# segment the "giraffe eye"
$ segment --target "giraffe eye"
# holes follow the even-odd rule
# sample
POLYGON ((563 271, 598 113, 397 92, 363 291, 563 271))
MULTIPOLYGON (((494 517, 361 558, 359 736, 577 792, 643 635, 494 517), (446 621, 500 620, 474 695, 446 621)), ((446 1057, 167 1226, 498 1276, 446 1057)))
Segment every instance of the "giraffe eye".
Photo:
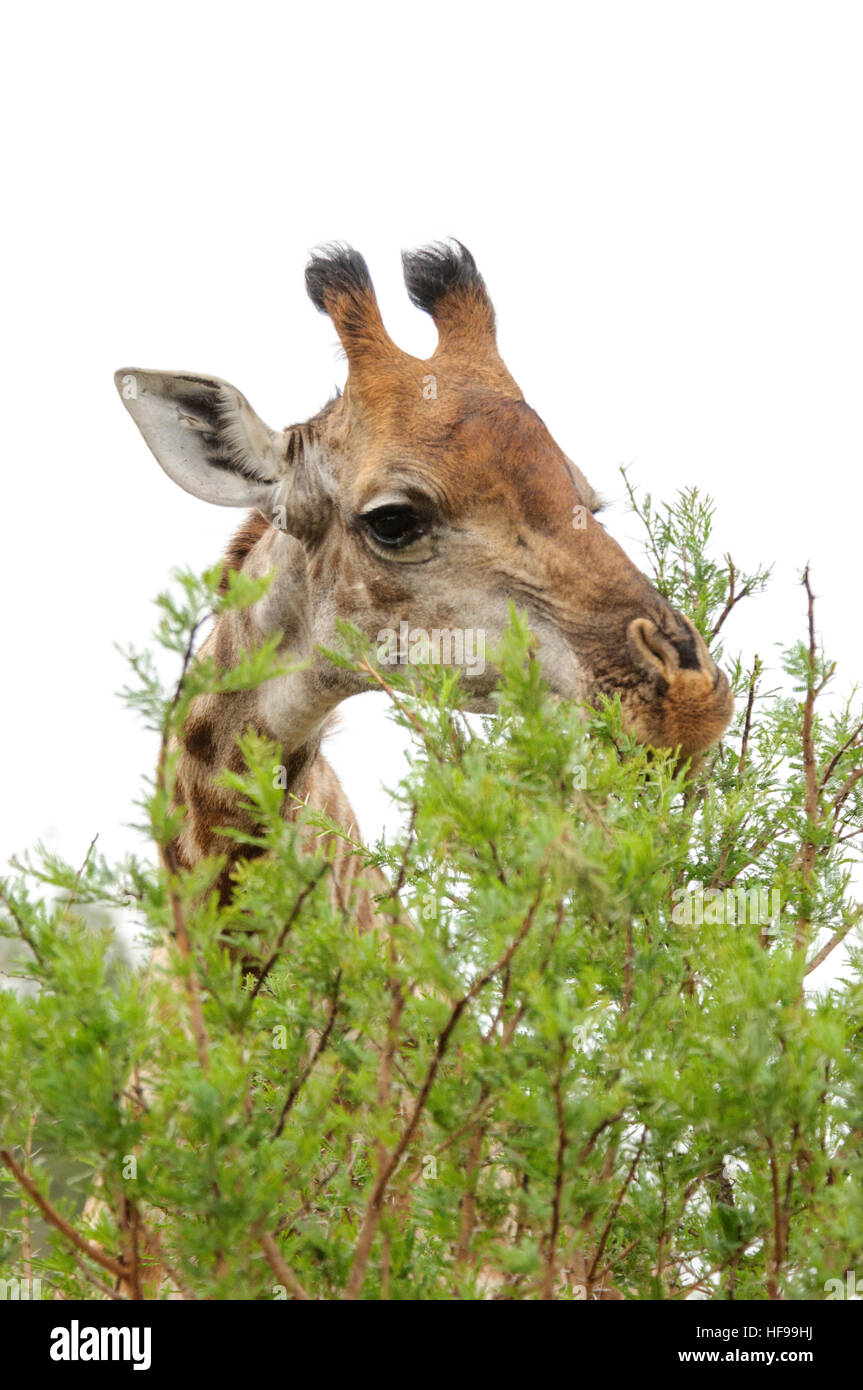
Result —
POLYGON ((374 540, 381 546, 388 549, 400 549, 421 538, 428 530, 428 523, 413 507, 406 505, 386 505, 363 515, 362 520, 374 540))

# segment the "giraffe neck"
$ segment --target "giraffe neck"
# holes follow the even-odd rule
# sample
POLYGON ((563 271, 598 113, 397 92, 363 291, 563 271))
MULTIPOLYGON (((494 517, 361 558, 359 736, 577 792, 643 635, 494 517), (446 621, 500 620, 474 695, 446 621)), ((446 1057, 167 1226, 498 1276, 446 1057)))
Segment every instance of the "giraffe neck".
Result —
MULTIPOLYGON (((254 691, 225 695, 201 695, 193 704, 184 729, 175 784, 175 798, 186 806, 186 819, 175 846, 181 864, 189 869, 206 856, 227 856, 215 888, 224 903, 230 899, 233 889, 232 873, 240 859, 253 857, 257 851, 218 832, 227 825, 254 834, 258 827, 243 806, 241 794, 213 783, 222 768, 240 773, 246 769, 236 736, 250 729, 282 745, 282 763, 272 770, 284 788, 283 815, 296 818, 302 805, 322 811, 354 841, 360 839, 355 814, 334 771, 320 750, 327 713, 305 711, 292 728, 275 729, 269 724, 254 691)), ((368 930, 375 920, 375 895, 388 887, 378 871, 368 874, 346 840, 338 836, 324 836, 332 859, 331 889, 335 903, 347 912, 359 930, 368 930)), ((224 614, 202 650, 202 655, 226 641, 221 625, 236 614, 224 614)), ((288 708, 302 709, 301 701, 288 699, 288 708)))
MULTIPOLYGON (((316 672, 302 663, 314 653, 305 549, 297 542, 272 528, 259 514, 251 515, 234 538, 226 556, 227 568, 242 568, 256 577, 275 569, 275 578, 266 596, 252 608, 222 612, 199 654, 212 657, 218 668, 235 666, 240 651, 253 649, 277 627, 282 631, 281 653, 288 671, 250 691, 202 695, 193 701, 182 735, 174 795, 186 807, 186 817, 175 847, 181 864, 190 868, 206 856, 227 856, 217 887, 224 901, 232 894, 232 871, 240 859, 254 856, 250 847, 218 833, 222 827, 234 827, 253 834, 258 828, 242 805, 243 795, 215 783, 221 770, 244 773, 245 761, 237 743, 238 735, 253 730, 281 747, 281 762, 272 769, 283 792, 283 815, 294 818, 303 803, 323 812, 354 839, 358 838, 356 818, 341 785, 320 749, 324 731, 337 703, 356 690, 333 681, 330 667, 316 672)), ((332 836, 329 849, 333 859, 332 883, 335 900, 345 906, 350 900, 352 914, 361 927, 371 924, 375 911, 367 891, 354 892, 353 882, 362 866, 343 839, 332 836)))
MULTIPOLYGON (((186 809, 186 819, 175 846, 181 863, 189 868, 206 856, 228 854, 224 875, 226 883, 238 858, 250 856, 250 848, 218 833, 225 826, 253 834, 257 828, 251 815, 243 807, 243 794, 218 784, 218 775, 225 770, 240 774, 247 770, 237 739, 251 730, 281 747, 281 762, 273 767, 274 784, 284 789, 285 814, 290 815, 308 793, 311 773, 320 756, 321 740, 329 709, 309 687, 301 672, 277 677, 252 690, 201 694, 193 700, 181 737, 174 796, 186 809)), ((268 633, 267 611, 255 607, 222 611, 200 651, 199 659, 212 658, 217 668, 227 670, 236 664, 242 651, 251 651, 268 633)), ((257 564, 238 553, 236 537, 228 556, 258 574, 274 564, 272 532, 263 522, 263 530, 250 519, 245 528, 253 542, 257 564)), ((307 653, 302 610, 298 604, 298 621, 282 638, 286 666, 307 653)))

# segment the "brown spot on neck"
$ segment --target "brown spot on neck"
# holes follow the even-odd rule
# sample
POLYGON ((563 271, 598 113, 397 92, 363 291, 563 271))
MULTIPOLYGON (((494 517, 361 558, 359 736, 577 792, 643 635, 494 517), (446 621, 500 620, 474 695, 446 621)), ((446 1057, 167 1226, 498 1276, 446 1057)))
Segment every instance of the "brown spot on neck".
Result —
POLYGON ((270 524, 262 514, 256 510, 250 512, 229 542, 224 558, 223 569, 218 591, 223 594, 227 592, 230 572, 240 570, 254 547, 269 529, 270 524))
POLYGON ((213 764, 217 751, 214 728, 209 719, 192 715, 187 720, 183 733, 183 743, 186 751, 190 756, 207 765, 213 764))

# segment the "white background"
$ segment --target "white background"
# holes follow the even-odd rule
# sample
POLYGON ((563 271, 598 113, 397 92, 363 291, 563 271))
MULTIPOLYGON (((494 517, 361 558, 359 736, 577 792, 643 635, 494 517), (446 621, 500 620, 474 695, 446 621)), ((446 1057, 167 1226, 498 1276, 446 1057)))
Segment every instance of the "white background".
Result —
MULTIPOLYGON (((178 564, 202 569, 218 557, 238 516, 188 498, 160 472, 114 393, 112 370, 124 364, 209 371, 232 380, 275 427, 312 414, 344 377, 332 327, 305 299, 302 273, 310 247, 327 239, 348 239, 368 257, 389 330, 405 349, 426 356, 434 345, 432 324, 410 306, 400 280, 399 249, 453 233, 472 249, 494 297, 507 364, 562 446, 607 498, 620 499, 619 463, 659 498, 696 483, 718 500, 717 544, 744 566, 775 562, 772 595, 740 610, 728 632, 730 646, 775 662, 776 647, 803 634, 802 564, 812 562, 819 629, 840 665, 840 690, 863 675, 859 616, 863 323, 861 164, 861 10, 858 4, 733 3, 421 4, 228 4, 21 4, 6 14, 2 82, 4 169, 3 756, 0 859, 39 836, 79 861, 95 831, 109 854, 136 845, 124 822, 153 748, 113 695, 126 676, 113 642, 146 642, 153 598, 178 564)), ((349 704, 333 753, 367 837, 378 833, 401 765, 400 740, 373 696, 349 704)), ((638 525, 617 506, 603 519, 636 558, 638 525)))

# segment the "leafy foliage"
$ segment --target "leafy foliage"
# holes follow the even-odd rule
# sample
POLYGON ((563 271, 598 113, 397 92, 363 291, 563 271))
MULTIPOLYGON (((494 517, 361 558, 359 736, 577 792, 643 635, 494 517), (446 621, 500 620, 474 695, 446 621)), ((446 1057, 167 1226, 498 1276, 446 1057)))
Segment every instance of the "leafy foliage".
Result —
MULTIPOLYGON (((247 771, 222 776, 245 800, 258 827, 227 906, 212 891, 222 860, 181 871, 166 850, 182 818, 171 802, 171 742, 198 691, 250 687, 274 674, 277 642, 249 654, 229 675, 191 657, 207 609, 254 602, 261 589, 238 576, 224 598, 215 571, 161 599, 159 641, 183 666, 177 690, 163 689, 153 656, 132 654, 132 703, 163 736, 163 755, 145 810, 161 861, 108 866, 94 851, 79 870, 44 852, 19 862, 1 888, 8 988, 0 993, 0 1157, 6 1168, 2 1270, 35 1275, 68 1297, 157 1296, 326 1299, 824 1297, 825 1282, 863 1264, 863 995, 852 876, 863 826, 863 715, 852 703, 821 713, 832 668, 817 649, 810 600, 808 637, 784 656, 789 689, 763 694, 761 666, 730 662, 741 707, 733 731, 694 774, 626 738, 615 701, 584 717, 545 690, 524 621, 515 611, 501 651, 498 711, 478 733, 459 713, 457 678, 444 666, 380 675, 356 632, 336 655, 383 684, 414 743, 399 793, 407 826, 397 842, 359 851, 378 893, 381 927, 362 934, 330 888, 335 828, 322 814, 283 805, 277 747, 251 732, 241 740, 247 771), (128 904, 159 951, 146 981, 112 949, 111 914, 128 904), (841 969, 817 991, 807 978, 832 952, 841 969)), ((744 576, 710 558, 713 506, 688 492, 660 513, 638 499, 656 584, 715 641, 739 598, 762 589, 767 573, 744 576)))

